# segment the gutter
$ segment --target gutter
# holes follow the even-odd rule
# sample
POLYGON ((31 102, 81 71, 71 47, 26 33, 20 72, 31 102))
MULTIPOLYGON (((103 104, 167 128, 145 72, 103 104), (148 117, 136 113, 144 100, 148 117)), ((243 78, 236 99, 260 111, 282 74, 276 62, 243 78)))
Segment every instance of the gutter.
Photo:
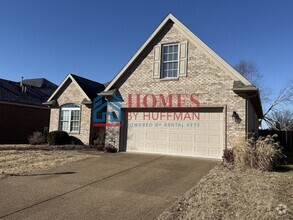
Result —
POLYGON ((0 104, 12 105, 26 107, 34 108, 45 109, 49 109, 48 107, 42 106, 33 105, 25 104, 18 103, 8 102, 0 101, 0 104))

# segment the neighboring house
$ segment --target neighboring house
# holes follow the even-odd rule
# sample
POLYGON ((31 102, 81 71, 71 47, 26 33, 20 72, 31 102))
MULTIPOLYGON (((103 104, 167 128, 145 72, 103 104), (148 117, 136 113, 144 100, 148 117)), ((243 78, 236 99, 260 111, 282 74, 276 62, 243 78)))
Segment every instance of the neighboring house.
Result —
POLYGON ((105 89, 104 85, 97 82, 86 79, 73 74, 69 74, 60 85, 47 101, 42 104, 49 106, 51 109, 51 115, 50 126, 49 131, 62 130, 67 132, 71 135, 81 140, 85 144, 89 144, 93 142, 97 135, 99 129, 94 127, 92 123, 92 108, 93 100, 97 95, 99 93, 105 89))
MULTIPOLYGON (((123 100, 122 107, 123 122, 121 128, 109 125, 106 129, 106 143, 114 144, 118 149, 134 152, 141 152, 156 153, 213 158, 221 158, 224 147, 231 147, 236 137, 247 135, 258 134, 258 119, 263 116, 260 98, 258 89, 222 59, 180 22, 170 14, 163 21, 131 59, 105 89, 104 94, 108 95, 110 91, 119 92, 123 100), (169 102, 166 101, 170 94, 173 94, 172 107, 168 106, 169 102), (189 120, 191 116, 185 113, 192 113, 196 115, 195 119, 189 120), (193 94, 193 101, 187 96, 193 94), (187 125, 188 121, 195 123, 187 125), (184 94, 184 98, 177 94, 184 94), (156 124, 160 121, 161 125, 156 124)), ((108 112, 113 111, 108 108, 108 112)))
POLYGON ((37 131, 44 132, 48 131, 50 116, 50 109, 42 105, 43 102, 47 100, 57 87, 55 84, 43 78, 36 79, 29 79, 18 82, 9 81, 9 80, 0 79, 0 121, 1 119, 0 128, 0 144, 11 144, 26 143, 28 142, 28 138, 33 132, 37 131))
MULTIPOLYGON (((111 82, 107 84, 105 89, 97 82, 96 92, 103 96, 108 101, 107 108, 107 114, 105 143, 113 145, 122 151, 168 154, 212 158, 221 158, 223 151, 226 147, 232 147, 234 139, 243 135, 251 136, 258 133, 258 121, 263 115, 258 89, 222 59, 173 16, 170 13, 125 66, 111 82), (112 109, 111 100, 118 96, 122 99, 122 110, 112 109), (117 120, 113 121, 113 118, 121 116, 121 126, 117 126, 117 120)), ((81 123, 77 135, 86 143, 91 139, 91 126, 93 111, 91 102, 96 94, 89 98, 86 92, 79 84, 73 75, 69 75, 50 98, 47 103, 54 105, 59 109, 52 109, 50 131, 59 129, 69 131, 68 127, 73 126, 72 122, 65 120, 65 130, 63 126, 64 115, 78 114, 72 112, 79 107, 82 117, 77 118, 75 124, 81 123), (62 106, 69 103, 76 104, 68 107, 72 113, 62 113, 62 106)))

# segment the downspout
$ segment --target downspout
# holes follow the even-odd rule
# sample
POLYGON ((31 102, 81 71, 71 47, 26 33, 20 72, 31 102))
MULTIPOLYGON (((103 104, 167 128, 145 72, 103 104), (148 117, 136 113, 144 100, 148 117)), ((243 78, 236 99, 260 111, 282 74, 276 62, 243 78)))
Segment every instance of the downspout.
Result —
POLYGON ((246 96, 245 103, 246 112, 245 113, 245 117, 246 123, 245 123, 246 137, 248 140, 248 96, 246 96))

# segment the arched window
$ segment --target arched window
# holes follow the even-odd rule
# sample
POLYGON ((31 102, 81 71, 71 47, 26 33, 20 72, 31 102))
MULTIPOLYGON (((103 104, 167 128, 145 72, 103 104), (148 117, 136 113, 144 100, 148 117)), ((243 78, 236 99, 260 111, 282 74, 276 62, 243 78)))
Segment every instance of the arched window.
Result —
POLYGON ((79 132, 80 122, 80 106, 73 104, 66 104, 62 106, 61 105, 60 120, 60 130, 73 133, 79 132))

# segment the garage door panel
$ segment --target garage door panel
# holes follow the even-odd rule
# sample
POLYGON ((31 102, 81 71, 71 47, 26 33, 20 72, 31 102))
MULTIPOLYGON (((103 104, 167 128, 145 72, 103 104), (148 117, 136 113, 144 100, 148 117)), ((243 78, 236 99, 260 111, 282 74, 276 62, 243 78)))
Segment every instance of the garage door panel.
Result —
POLYGON ((211 119, 215 119, 222 120, 222 113, 218 113, 214 112, 216 113, 209 113, 210 120, 211 119))
POLYGON ((192 142, 192 134, 183 134, 182 137, 181 141, 184 142, 192 142))
POLYGON ((147 131, 146 134, 146 138, 147 142, 149 140, 157 140, 156 135, 156 133, 151 132, 147 131))
POLYGON ((144 144, 142 145, 135 142, 129 142, 127 146, 127 147, 129 151, 141 152, 142 151, 143 153, 144 149, 144 144))
POLYGON ((166 143, 158 143, 157 146, 157 151, 160 153, 164 153, 168 151, 168 147, 166 143))
POLYGON ((145 139, 144 136, 145 136, 144 132, 140 131, 142 132, 136 132, 134 136, 135 140, 144 140, 145 139))
POLYGON ((156 149, 153 143, 151 142, 146 142, 145 145, 145 151, 148 152, 154 152, 156 149))
POLYGON ((205 157, 206 154, 205 151, 206 150, 205 147, 196 147, 195 150, 195 155, 202 157, 205 157))
POLYGON ((180 134, 178 133, 170 133, 169 136, 169 141, 172 142, 178 142, 180 139, 180 134))
POLYGON ((212 157, 217 157, 219 154, 220 153, 218 148, 214 149, 210 148, 208 150, 208 155, 212 157))
POLYGON ((174 154, 181 154, 181 147, 177 145, 171 144, 169 146, 169 153, 174 154))
POLYGON ((194 155, 194 147, 192 146, 187 146, 183 145, 182 150, 182 154, 185 155, 194 155))
MULTIPOLYGON (((129 151, 142 152, 157 153, 179 155, 204 157, 221 158, 224 144, 223 131, 224 127, 223 112, 208 112, 208 108, 205 112, 199 112, 200 117, 198 120, 195 116, 194 120, 167 120, 166 117, 161 120, 142 120, 145 118, 152 118, 143 116, 151 115, 152 112, 142 113, 144 112, 135 112, 136 116, 134 121, 134 116, 128 123, 134 126, 127 128, 127 142, 126 150, 129 151)), ((191 113, 197 115, 198 113, 191 113)), ((164 114, 167 115, 166 111, 164 114)), ((155 113, 159 114, 160 112, 155 113)))
POLYGON ((220 136, 218 135, 212 135, 208 136, 208 143, 215 144, 212 146, 217 146, 217 143, 220 143, 220 136))
POLYGON ((199 143, 197 144, 204 143, 202 144, 206 143, 206 139, 205 134, 196 134, 195 137, 195 143, 199 143))
POLYGON ((167 141, 168 139, 168 135, 169 134, 165 133, 158 131, 158 136, 157 140, 160 141, 167 141))

